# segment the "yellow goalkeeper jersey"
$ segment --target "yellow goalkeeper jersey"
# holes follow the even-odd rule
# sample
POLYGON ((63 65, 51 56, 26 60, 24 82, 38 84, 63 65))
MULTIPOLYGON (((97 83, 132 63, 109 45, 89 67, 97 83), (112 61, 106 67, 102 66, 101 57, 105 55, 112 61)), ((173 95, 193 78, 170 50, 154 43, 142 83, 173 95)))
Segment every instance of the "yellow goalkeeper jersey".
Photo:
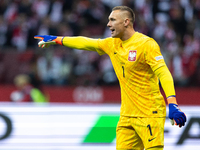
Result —
POLYGON ((160 92, 158 79, 154 72, 156 69, 165 65, 165 63, 159 47, 155 40, 145 35, 138 32, 134 32, 136 33, 129 39, 125 41, 122 41, 118 38, 114 38, 98 39, 98 47, 97 51, 100 55, 104 54, 108 54, 110 58, 119 81, 121 90, 121 108, 120 115, 126 116, 141 117, 162 117, 166 116, 166 107, 164 99, 160 92))

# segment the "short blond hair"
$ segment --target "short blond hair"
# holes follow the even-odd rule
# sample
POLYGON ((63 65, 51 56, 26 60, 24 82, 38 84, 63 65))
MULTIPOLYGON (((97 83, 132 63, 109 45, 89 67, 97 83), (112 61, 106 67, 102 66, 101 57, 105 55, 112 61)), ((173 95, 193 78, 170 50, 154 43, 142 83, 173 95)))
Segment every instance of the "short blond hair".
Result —
POLYGON ((30 83, 30 77, 28 75, 24 74, 21 74, 17 75, 14 79, 14 84, 17 86, 22 86, 30 83))
POLYGON ((135 18, 135 14, 133 10, 129 7, 125 6, 117 6, 113 8, 112 11, 116 10, 127 11, 129 15, 128 16, 132 23, 134 24, 135 18))

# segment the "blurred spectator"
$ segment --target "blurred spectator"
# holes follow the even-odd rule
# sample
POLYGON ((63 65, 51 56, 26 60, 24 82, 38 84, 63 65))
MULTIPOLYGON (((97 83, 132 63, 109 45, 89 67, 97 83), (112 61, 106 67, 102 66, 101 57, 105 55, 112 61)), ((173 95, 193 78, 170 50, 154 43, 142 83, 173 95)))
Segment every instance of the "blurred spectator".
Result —
POLYGON ((0 15, 0 46, 4 46, 7 40, 7 36, 6 36, 8 28, 6 24, 6 22, 4 22, 3 18, 4 17, 0 15))
POLYGON ((172 23, 174 27, 174 29, 177 35, 181 37, 181 42, 183 42, 183 38, 185 33, 186 33, 187 22, 184 16, 184 11, 185 11, 180 5, 172 3, 171 6, 170 13, 169 11, 170 15, 170 20, 172 23))
POLYGON ((50 1, 46 0, 36 0, 32 1, 32 11, 38 15, 36 16, 40 19, 38 20, 42 19, 41 20, 47 16, 49 12, 50 6, 50 1))
POLYGON ((58 49, 60 48, 57 49, 53 51, 49 49, 47 53, 44 53, 44 55, 39 57, 37 60, 37 71, 40 78, 44 84, 55 85, 61 85, 68 84, 69 82, 69 77, 72 67, 72 62, 70 62, 70 58, 65 56, 64 50, 62 48, 58 49), (68 60, 66 59, 68 58, 68 60))
POLYGON ((12 92, 10 96, 11 100, 11 101, 16 102, 32 102, 43 103, 48 101, 46 96, 44 95, 40 89, 34 87, 29 83, 31 83, 30 79, 31 80, 29 76, 24 74, 19 74, 21 75, 17 75, 14 79, 14 83, 17 88, 17 90, 12 92))

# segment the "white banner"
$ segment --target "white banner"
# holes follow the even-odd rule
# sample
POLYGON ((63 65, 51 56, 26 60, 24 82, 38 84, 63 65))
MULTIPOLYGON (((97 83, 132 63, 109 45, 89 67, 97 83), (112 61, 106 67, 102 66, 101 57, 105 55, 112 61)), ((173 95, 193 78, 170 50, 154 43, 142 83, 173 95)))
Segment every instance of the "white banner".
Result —
MULTIPOLYGON (((0 108, 0 150, 66 150, 115 150, 115 128, 119 117, 120 105, 85 105, 63 104, 54 104, 38 105, 29 103, 25 104, 1 103, 0 108)), ((187 116, 187 124, 182 128, 171 125, 168 119, 166 119, 165 130, 165 146, 164 150, 170 150, 174 149, 179 150, 196 150, 200 149, 200 106, 180 106, 187 116)))

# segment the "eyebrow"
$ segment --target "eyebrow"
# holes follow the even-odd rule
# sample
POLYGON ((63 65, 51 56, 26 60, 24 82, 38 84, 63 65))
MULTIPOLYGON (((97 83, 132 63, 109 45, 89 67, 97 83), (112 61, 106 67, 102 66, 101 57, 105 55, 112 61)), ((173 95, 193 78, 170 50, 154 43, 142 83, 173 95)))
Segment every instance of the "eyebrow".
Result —
POLYGON ((108 20, 116 20, 116 18, 112 17, 108 17, 108 20))

